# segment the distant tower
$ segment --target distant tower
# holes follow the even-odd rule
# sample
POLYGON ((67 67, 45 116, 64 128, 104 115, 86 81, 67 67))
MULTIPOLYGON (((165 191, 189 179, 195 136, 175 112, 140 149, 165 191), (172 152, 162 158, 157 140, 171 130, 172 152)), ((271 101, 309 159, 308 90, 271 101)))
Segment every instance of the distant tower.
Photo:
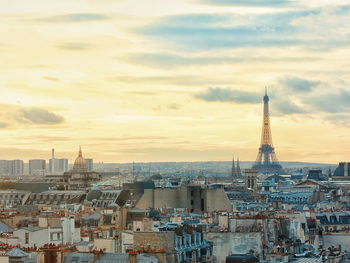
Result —
POLYGON ((231 178, 236 179, 236 171, 234 157, 233 158, 232 163, 231 174, 231 178))
POLYGON ((254 169, 245 169, 245 185, 247 189, 257 190, 257 181, 258 171, 254 169))
POLYGON ((252 168, 258 170, 259 173, 268 174, 279 174, 282 168, 279 164, 275 152, 272 142, 272 138, 270 125, 269 110, 269 98, 267 94, 267 90, 265 87, 265 94, 263 98, 264 106, 264 111, 262 131, 261 143, 256 161, 252 168))
POLYGON ((51 167, 51 173, 54 173, 55 171, 55 151, 53 147, 52 152, 52 156, 51 160, 52 158, 51 167))
POLYGON ((242 172, 240 166, 239 158, 237 159, 236 174, 237 178, 241 179, 242 177, 242 172))
POLYGON ((242 179, 242 172, 240 166, 239 159, 237 159, 237 163, 235 166, 235 162, 233 157, 232 164, 231 175, 231 179, 232 178, 236 180, 238 179, 242 179))
POLYGON ((94 166, 93 159, 89 158, 85 158, 85 159, 87 166, 88 171, 93 171, 94 170, 94 166))

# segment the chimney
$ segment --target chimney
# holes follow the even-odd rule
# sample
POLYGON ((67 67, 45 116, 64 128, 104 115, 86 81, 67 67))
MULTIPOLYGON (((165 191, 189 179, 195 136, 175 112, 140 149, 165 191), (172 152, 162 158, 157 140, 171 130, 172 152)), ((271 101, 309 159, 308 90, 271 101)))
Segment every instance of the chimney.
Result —
POLYGON ((129 254, 129 262, 132 263, 137 263, 137 252, 135 251, 130 251, 128 252, 129 254))
POLYGON ((349 164, 350 163, 346 162, 344 164, 344 177, 348 177, 349 175, 348 171, 349 167, 348 169, 349 165, 349 164))
POLYGON ((55 171, 55 158, 54 147, 52 150, 51 168, 51 173, 54 173, 55 171))

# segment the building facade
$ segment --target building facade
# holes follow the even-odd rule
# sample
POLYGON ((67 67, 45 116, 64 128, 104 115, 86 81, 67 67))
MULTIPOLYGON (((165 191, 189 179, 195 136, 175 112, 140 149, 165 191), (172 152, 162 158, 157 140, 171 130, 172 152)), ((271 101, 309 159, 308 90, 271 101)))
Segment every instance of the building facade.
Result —
POLYGON ((65 158, 57 159, 56 158, 54 159, 51 158, 49 161, 49 169, 51 173, 51 174, 58 173, 63 173, 69 170, 68 163, 68 159, 65 158))
POLYGON ((45 175, 46 171, 46 161, 41 159, 32 159, 34 160, 29 160, 29 174, 32 175, 38 175, 40 176, 45 175))
POLYGON ((0 160, 0 175, 17 176, 22 176, 24 172, 24 164, 23 160, 0 160))
POLYGON ((142 196, 135 206, 136 208, 145 209, 152 208, 159 209, 165 207, 178 207, 187 208, 191 212, 197 212, 199 213, 220 210, 232 211, 232 206, 223 188, 210 188, 199 185, 183 185, 178 188, 167 188, 145 189, 142 196))

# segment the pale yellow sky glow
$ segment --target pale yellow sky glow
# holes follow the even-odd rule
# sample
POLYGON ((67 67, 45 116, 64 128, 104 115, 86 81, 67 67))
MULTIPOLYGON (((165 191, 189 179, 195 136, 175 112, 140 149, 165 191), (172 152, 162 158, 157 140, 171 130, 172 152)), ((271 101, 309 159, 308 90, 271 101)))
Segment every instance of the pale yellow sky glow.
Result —
POLYGON ((79 144, 83 146, 84 155, 105 162, 190 161, 229 160, 235 155, 246 161, 255 161, 260 141, 262 106, 262 98, 265 86, 269 87, 273 139, 278 159, 282 161, 300 161, 334 163, 348 161, 350 140, 350 73, 350 26, 348 22, 350 7, 346 1, 323 1, 251 0, 128 0, 63 0, 59 1, 33 0, 23 1, 0 1, 0 73, 0 159, 16 159, 49 158, 51 149, 55 147, 58 157, 75 158, 79 144))

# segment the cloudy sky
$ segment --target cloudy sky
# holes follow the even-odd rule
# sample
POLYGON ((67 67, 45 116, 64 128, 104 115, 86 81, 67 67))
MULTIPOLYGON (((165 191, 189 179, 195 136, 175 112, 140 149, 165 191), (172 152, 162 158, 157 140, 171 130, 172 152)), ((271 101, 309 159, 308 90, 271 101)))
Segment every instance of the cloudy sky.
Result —
POLYGON ((349 160, 350 146, 350 6, 348 1, 303 0, 89 0, 14 0, 1 2, 0 14, 0 95, 0 159, 49 158, 51 148, 55 148, 58 157, 75 157, 79 145, 83 145, 84 155, 105 162, 230 160, 233 154, 242 160, 255 160, 260 141, 262 117, 262 97, 266 85, 270 94, 272 131, 278 159, 282 161, 306 161, 335 163, 349 160))

